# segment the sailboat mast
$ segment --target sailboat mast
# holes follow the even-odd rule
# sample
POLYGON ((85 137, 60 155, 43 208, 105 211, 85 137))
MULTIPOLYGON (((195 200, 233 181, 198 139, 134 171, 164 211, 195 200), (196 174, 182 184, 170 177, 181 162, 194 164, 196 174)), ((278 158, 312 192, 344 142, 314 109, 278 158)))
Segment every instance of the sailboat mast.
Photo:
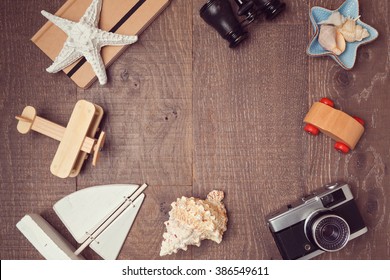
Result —
POLYGON ((126 198, 123 204, 115 210, 111 216, 99 227, 91 234, 90 235, 86 241, 82 243, 78 249, 73 254, 78 255, 96 239, 113 221, 126 209, 130 206, 131 206, 134 200, 146 189, 147 185, 148 184, 144 184, 136 190, 131 196, 126 198))

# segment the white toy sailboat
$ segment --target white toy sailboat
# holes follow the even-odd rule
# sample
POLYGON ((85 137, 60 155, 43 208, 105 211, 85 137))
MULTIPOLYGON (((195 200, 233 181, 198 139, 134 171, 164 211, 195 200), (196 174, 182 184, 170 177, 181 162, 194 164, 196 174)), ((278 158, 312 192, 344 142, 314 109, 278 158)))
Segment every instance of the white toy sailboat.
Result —
POLYGON ((39 252, 47 259, 55 260, 66 259, 83 259, 80 253, 88 246, 104 259, 116 259, 140 208, 145 196, 142 192, 148 186, 144 183, 142 186, 129 184, 115 184, 91 187, 73 193, 58 201, 53 207, 56 213, 80 246, 77 250, 66 240, 45 220, 40 215, 34 214, 30 214, 26 215, 17 223, 17 227, 39 252))

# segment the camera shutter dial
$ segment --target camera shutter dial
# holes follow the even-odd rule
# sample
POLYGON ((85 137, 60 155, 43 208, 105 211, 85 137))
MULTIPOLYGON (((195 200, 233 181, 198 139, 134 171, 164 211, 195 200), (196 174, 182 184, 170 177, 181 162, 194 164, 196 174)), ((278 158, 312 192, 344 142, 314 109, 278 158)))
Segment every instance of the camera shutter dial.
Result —
POLYGON ((332 190, 341 185, 338 183, 330 183, 325 185, 324 184, 324 188, 328 190, 332 190))

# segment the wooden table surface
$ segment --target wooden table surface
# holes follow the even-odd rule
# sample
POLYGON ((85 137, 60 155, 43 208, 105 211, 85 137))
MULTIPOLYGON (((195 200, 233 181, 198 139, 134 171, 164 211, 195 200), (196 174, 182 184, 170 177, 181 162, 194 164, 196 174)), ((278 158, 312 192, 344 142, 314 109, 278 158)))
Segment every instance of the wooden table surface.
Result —
MULTIPOLYGON (((159 252, 171 202, 182 196, 204 197, 213 189, 224 190, 228 216, 228 229, 221 244, 203 240, 201 247, 194 247, 162 259, 281 259, 266 223, 265 216, 332 181, 344 181, 350 184, 369 231, 337 253, 322 254, 318 259, 390 259, 390 173, 388 169, 390 165, 389 18, 389 2, 385 0, 360 0, 361 19, 376 28, 380 34, 377 40, 359 49, 354 70, 345 71, 329 58, 310 58, 304 53, 312 33, 308 15, 310 7, 319 5, 333 10, 341 6, 342 0, 286 0, 288 10, 273 22, 263 22, 250 26, 250 39, 237 49, 229 49, 227 43, 199 17, 199 10, 206 0, 172 0, 171 4, 125 53, 108 70, 109 83, 103 87, 96 83, 87 90, 80 89, 64 74, 49 74, 44 70, 52 63, 29 39, 46 21, 39 13, 43 9, 54 13, 65 0, 2 0, 0 6, 1 61, 0 198, 0 259, 39 259, 43 258, 16 228, 16 223, 27 213, 39 213, 72 243, 76 244, 52 209, 53 203, 74 191, 96 185, 118 183, 149 183, 145 201, 118 259, 160 259, 159 252), (35 132, 23 136, 17 132, 15 116, 27 105, 36 106, 39 115, 63 125, 67 123, 76 101, 84 98, 105 108, 105 117, 101 128, 107 132, 107 141, 97 167, 93 168, 89 158, 78 178, 60 179, 50 174, 49 167, 59 143, 35 132), (331 98, 339 109, 366 120, 366 130, 356 149, 347 155, 341 155, 333 149, 334 141, 322 135, 315 138, 304 133, 302 121, 311 104, 325 96, 331 98)), ((99 258, 90 250, 83 253, 86 258, 99 258)))

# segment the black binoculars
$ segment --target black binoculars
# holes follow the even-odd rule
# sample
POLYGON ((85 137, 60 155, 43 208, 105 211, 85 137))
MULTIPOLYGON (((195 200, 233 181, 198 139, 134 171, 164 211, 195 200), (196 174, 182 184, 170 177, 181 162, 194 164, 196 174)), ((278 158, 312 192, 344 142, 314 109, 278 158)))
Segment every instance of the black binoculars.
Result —
POLYGON ((218 31, 221 36, 230 43, 230 48, 234 48, 247 38, 247 33, 244 29, 243 23, 249 24, 258 18, 261 14, 265 14, 267 20, 271 20, 284 11, 286 4, 278 0, 234 0, 238 7, 238 15, 244 17, 244 21, 240 23, 236 17, 228 0, 209 0, 200 10, 200 15, 203 20, 218 31))

